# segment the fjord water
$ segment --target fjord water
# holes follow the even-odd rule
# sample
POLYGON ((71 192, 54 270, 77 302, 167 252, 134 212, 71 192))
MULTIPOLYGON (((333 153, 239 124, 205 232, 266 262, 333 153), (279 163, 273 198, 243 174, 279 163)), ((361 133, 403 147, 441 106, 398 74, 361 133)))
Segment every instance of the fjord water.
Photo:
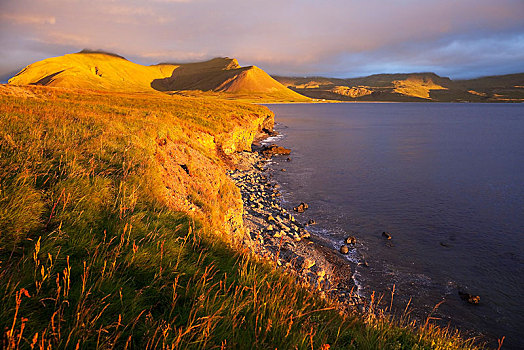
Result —
POLYGON ((302 201, 309 203, 309 209, 299 216, 303 221, 313 217, 319 224, 309 229, 323 238, 325 244, 337 249, 348 234, 356 236, 359 242, 350 259, 363 294, 368 295, 373 291, 386 294, 389 302, 391 288, 395 285, 395 303, 402 307, 410 297, 414 315, 430 311, 438 302, 445 300, 434 314, 443 325, 448 322, 464 331, 472 330, 487 335, 490 339, 506 337, 504 348, 524 348, 524 185, 524 105, 508 104, 353 103, 338 104, 281 104, 268 106, 276 114, 277 130, 283 135, 277 143, 292 149, 291 161, 278 157, 271 166, 275 179, 282 184, 284 205, 289 209, 302 201), (458 290, 481 296, 480 306, 469 305, 459 298, 458 290), (386 240, 380 235, 384 231, 391 232, 392 240, 386 240), (357 266, 356 262, 368 261, 369 267, 357 266))

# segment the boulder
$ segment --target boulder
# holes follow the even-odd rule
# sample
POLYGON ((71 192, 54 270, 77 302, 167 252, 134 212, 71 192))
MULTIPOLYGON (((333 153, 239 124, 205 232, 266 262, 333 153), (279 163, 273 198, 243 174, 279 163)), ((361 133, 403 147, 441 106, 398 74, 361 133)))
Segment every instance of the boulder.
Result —
POLYGON ((359 262, 358 261, 358 266, 361 266, 368 267, 368 265, 367 261, 363 260, 359 262))
POLYGON ((311 236, 310 233, 304 230, 303 234, 302 232, 300 236, 300 237, 304 239, 308 239, 312 237, 311 236))
POLYGON ((458 291, 458 293, 462 300, 463 300, 473 305, 478 305, 480 302, 480 296, 476 295, 473 295, 462 291, 458 291))
POLYGON ((340 248, 340 253, 344 254, 348 254, 349 252, 349 247, 346 245, 342 245, 340 248))
POLYGON ((266 146, 261 150, 261 154, 266 158, 270 158, 275 155, 279 154, 282 155, 286 155, 290 154, 291 150, 274 144, 270 144, 272 145, 266 146))
POLYGON ((293 210, 299 213, 303 213, 307 208, 308 210, 308 205, 307 203, 301 202, 298 206, 294 207, 293 210))
POLYGON ((353 245, 356 244, 356 238, 353 236, 349 236, 345 239, 345 243, 349 245, 353 245))

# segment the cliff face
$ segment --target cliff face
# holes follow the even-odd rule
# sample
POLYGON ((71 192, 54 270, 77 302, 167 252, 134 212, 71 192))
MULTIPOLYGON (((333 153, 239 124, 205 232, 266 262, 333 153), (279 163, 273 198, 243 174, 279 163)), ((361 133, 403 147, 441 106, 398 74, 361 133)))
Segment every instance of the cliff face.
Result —
POLYGON ((197 145, 191 147, 169 139, 159 140, 155 155, 158 171, 166 188, 162 196, 168 206, 187 213, 209 223, 213 230, 230 243, 237 244, 244 238, 243 210, 243 204, 240 192, 236 186, 225 173, 231 165, 230 158, 234 153, 245 151, 251 151, 251 146, 255 138, 263 129, 272 131, 274 122, 274 114, 268 110, 268 114, 252 115, 228 131, 215 134, 202 134, 195 138, 197 145))
MULTIPOLYGON (((4 145, 2 150, 18 157, 13 164, 26 164, 28 168, 20 173, 31 178, 47 177, 57 165, 59 177, 51 176, 44 187, 40 188, 40 182, 30 186, 32 192, 44 194, 35 206, 39 208, 52 208, 56 203, 47 203, 45 198, 60 198, 62 189, 70 202, 75 198, 82 203, 106 203, 109 212, 117 211, 119 217, 134 215, 137 207, 153 207, 159 210, 184 213, 200 222, 206 231, 226 241, 234 243, 242 239, 244 232, 242 218, 243 206, 239 190, 226 174, 233 165, 234 153, 242 151, 250 151, 253 140, 262 129, 272 130, 274 116, 266 107, 222 101, 158 95, 103 93, 47 87, 0 85, 0 97, 6 118, 0 124, 4 139, 14 141, 4 145), (81 185, 85 182, 103 184, 101 189, 92 190, 93 186, 81 185), (57 182, 50 190, 49 181, 57 182)), ((89 222, 95 217, 85 210, 73 215, 74 221, 89 222)), ((70 218, 62 220, 65 228, 70 218)))
POLYGON ((245 151, 250 151, 254 139, 261 131, 265 130, 272 131, 274 123, 274 115, 270 110, 267 116, 255 116, 241 125, 236 126, 229 132, 220 134, 215 136, 215 143, 219 150, 225 154, 230 155, 236 152, 245 151))

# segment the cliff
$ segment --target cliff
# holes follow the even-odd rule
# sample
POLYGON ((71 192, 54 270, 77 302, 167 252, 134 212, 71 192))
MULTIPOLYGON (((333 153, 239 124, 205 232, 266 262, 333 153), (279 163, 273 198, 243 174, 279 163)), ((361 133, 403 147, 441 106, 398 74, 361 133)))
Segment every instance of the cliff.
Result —
POLYGON ((164 181, 164 197, 169 207, 188 213, 209 224, 213 230, 230 243, 237 244, 244 238, 243 211, 243 205, 240 193, 237 188, 225 174, 225 170, 234 165, 231 157, 236 153, 244 151, 251 151, 251 146, 256 136, 264 130, 273 130, 274 114, 268 110, 263 110, 257 114, 252 114, 242 119, 227 131, 215 133, 193 133, 195 142, 190 145, 178 142, 168 138, 164 138, 158 141, 155 156, 157 163, 157 172, 164 181))
MULTIPOLYGON (((147 184, 156 199, 172 210, 185 213, 204 223, 227 242, 238 242, 243 236, 242 203, 238 189, 225 174, 225 170, 232 165, 231 157, 235 152, 250 151, 253 140, 263 129, 273 130, 274 114, 264 107, 216 101, 212 104, 203 99, 198 99, 138 94, 104 94, 79 90, 1 85, 0 92, 4 101, 3 106, 31 106, 39 104, 38 110, 18 111, 27 114, 31 123, 32 134, 45 133, 46 137, 54 138, 53 131, 58 133, 63 123, 67 133, 74 133, 74 122, 90 126, 83 131, 85 138, 93 138, 106 145, 129 143, 125 148, 108 151, 95 148, 92 142, 75 145, 73 135, 70 144, 56 144, 56 148, 64 148, 76 155, 75 164, 98 153, 117 152, 113 157, 122 159, 122 168, 126 163, 140 164, 141 173, 148 177, 147 184), (91 128, 104 131, 94 132, 91 128), (126 149, 127 154, 119 154, 126 149), (85 153, 77 153, 83 149, 85 153)), ((120 186, 114 182, 109 187, 120 186)), ((57 149, 57 157, 63 152, 57 149)))

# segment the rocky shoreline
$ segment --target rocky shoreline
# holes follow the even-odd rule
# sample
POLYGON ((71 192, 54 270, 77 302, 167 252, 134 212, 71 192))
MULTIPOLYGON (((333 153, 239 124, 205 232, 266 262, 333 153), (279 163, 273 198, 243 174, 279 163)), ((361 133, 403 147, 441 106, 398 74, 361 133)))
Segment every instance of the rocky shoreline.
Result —
MULTIPOLYGON (((290 150, 273 144, 265 147, 260 141, 270 136, 275 136, 276 132, 263 136, 258 136, 252 147, 252 152, 238 152, 235 161, 237 167, 227 173, 240 190, 244 207, 243 218, 246 235, 243 245, 254 254, 297 276, 309 290, 319 292, 321 296, 337 301, 340 309, 350 312, 357 310, 367 312, 370 300, 359 293, 359 287, 355 282, 352 266, 369 267, 363 254, 358 253, 358 262, 351 264, 345 256, 357 246, 357 238, 348 236, 335 247, 324 243, 326 240, 308 231, 308 227, 315 224, 315 220, 307 215, 308 203, 293 203, 292 210, 283 207, 280 185, 272 176, 271 161, 274 157, 281 157, 281 161, 292 161, 289 157, 290 150)), ((409 313, 411 319, 418 322, 424 322, 430 315, 427 309, 411 309, 409 313)), ((478 305, 481 297, 458 290, 459 297, 469 304, 478 305)), ((434 319, 436 324, 445 327, 450 325, 451 319, 440 314, 435 308, 432 312, 442 318, 441 323, 439 318, 434 319)), ((391 244, 392 234, 384 231, 381 235, 387 244, 391 244)), ((411 298, 401 301, 402 310, 407 310, 411 302, 411 298)), ((464 331, 474 337, 483 336, 474 331, 464 331)))
MULTIPOLYGON (((299 222, 291 212, 282 207, 281 200, 280 185, 273 180, 267 165, 273 156, 279 157, 288 155, 290 151, 275 145, 263 147, 256 141, 253 146, 253 152, 242 152, 236 161, 237 167, 227 173, 240 189, 244 207, 244 224, 247 236, 243 243, 251 252, 298 276, 304 284, 324 296, 338 301, 342 308, 349 309, 363 304, 363 300, 357 295, 357 288, 354 283, 351 268, 346 258, 340 252, 319 244, 307 229, 308 225, 315 223, 311 218, 307 223, 299 222)), ((306 203, 297 203, 296 212, 303 212, 307 207, 306 203)))

